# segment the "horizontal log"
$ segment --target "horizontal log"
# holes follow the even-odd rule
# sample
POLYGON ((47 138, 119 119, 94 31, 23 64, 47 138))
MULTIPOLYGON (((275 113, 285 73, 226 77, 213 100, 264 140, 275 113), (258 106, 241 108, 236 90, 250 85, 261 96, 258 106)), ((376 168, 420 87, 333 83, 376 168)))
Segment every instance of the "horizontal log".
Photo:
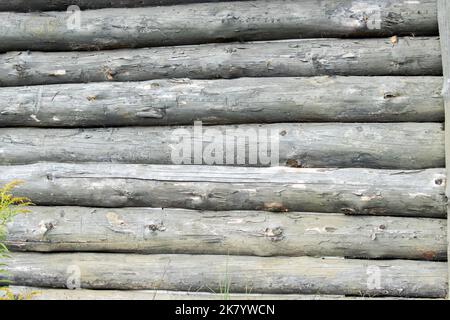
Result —
MULTIPOLYGON (((275 300, 377 300, 381 299, 398 300, 405 300, 410 298, 387 297, 356 297, 333 295, 312 295, 290 294, 260 294, 250 293, 236 294, 232 293, 226 294, 202 292, 187 292, 159 290, 98 290, 80 289, 76 290, 29 287, 12 286, 8 289, 18 297, 22 297, 27 300, 262 300, 266 301, 275 300)), ((2 294, 0 290, 0 298, 2 294)))
POLYGON ((444 122, 443 100, 441 95, 442 77, 334 77, 288 78, 278 78, 242 78, 230 80, 191 80, 187 79, 161 80, 142 82, 121 82, 81 84, 71 84, 0 88, 0 126, 69 127, 175 125, 190 125, 197 120, 207 124, 275 123, 280 122, 428 122, 444 122))
POLYGON ((115 81, 133 81, 170 78, 210 79, 216 78, 261 77, 288 77, 330 75, 359 76, 422 76, 442 76, 442 65, 439 38, 416 38, 400 38, 395 42, 389 39, 364 39, 352 40, 330 39, 315 39, 262 42, 216 44, 124 50, 113 50, 94 52, 60 52, 56 53, 32 52, 12 52, 0 55, 0 86, 14 86, 65 83, 115 81))
POLYGON ((311 168, 336 167, 352 167, 398 169, 416 169, 445 167, 444 132, 442 124, 438 123, 353 124, 321 123, 295 124, 281 124, 225 126, 204 127, 200 126, 180 127, 137 127, 84 129, 0 128, 0 164, 27 164, 47 161, 52 162, 96 162, 166 164, 193 164, 253 166, 273 166, 282 165, 311 168))
POLYGON ((13 251, 66 252, 86 251, 97 252, 121 252, 155 254, 177 253, 184 254, 207 254, 273 256, 333 256, 371 258, 393 258, 427 260, 445 260, 447 248, 446 241, 446 220, 440 219, 394 217, 350 217, 340 214, 288 213, 284 214, 253 211, 194 211, 178 209, 165 209, 143 208, 109 209, 78 207, 32 207, 27 215, 18 216, 8 226, 7 246, 13 251))
POLYGON ((349 214, 393 215, 435 217, 446 217, 445 176, 444 169, 434 169, 411 171, 363 169, 304 169, 280 167, 264 168, 251 168, 214 166, 113 164, 103 163, 78 164, 40 163, 39 164, 16 166, 0 166, 0 183, 4 184, 14 179, 24 180, 25 184, 17 188, 17 196, 27 196, 37 205, 64 205, 106 207, 147 207, 182 208, 204 210, 253 210, 319 212, 343 212, 349 214))
POLYGON ((423 0, 419 3, 401 1, 381 0, 371 5, 362 0, 337 0, 325 3, 317 0, 273 0, 269 1, 251 1, 190 4, 181 6, 168 6, 125 9, 104 9, 83 11, 78 13, 63 12, 26 13, 0 12, 0 52, 19 50, 41 50, 45 51, 78 50, 90 50, 194 44, 228 41, 269 40, 298 38, 391 36, 396 35, 418 35, 433 36, 438 35, 437 13, 436 0, 423 0))
POLYGON ((143 255, 121 254, 77 253, 68 254, 14 253, 7 263, 6 274, 0 274, 0 278, 10 280, 13 285, 58 288, 62 288, 79 283, 82 289, 156 290, 201 291, 221 293, 226 285, 231 293, 308 294, 420 297, 438 298, 445 297, 447 292, 447 263, 405 260, 348 260, 340 258, 281 257, 267 258, 243 256, 177 255, 143 255))
POLYGON ((159 6, 183 4, 194 3, 232 1, 238 1, 236 0, 137 0, 60 0, 0 0, 0 11, 14 11, 18 12, 39 11, 56 11, 67 10, 69 6, 76 5, 82 10, 93 9, 131 7, 129 8, 151 6, 159 6))

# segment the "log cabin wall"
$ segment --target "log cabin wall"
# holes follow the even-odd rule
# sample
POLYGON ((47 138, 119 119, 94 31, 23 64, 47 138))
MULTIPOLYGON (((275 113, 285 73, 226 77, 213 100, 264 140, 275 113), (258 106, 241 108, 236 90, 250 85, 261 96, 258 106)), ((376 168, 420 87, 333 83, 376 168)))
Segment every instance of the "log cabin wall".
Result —
MULTIPOLYGON (((446 153, 444 122, 449 90, 442 78, 448 79, 449 6, 447 1, 291 0, 244 1, 118 0, 0 0, 0 185, 15 179, 24 180, 16 194, 28 197, 37 205, 8 225, 8 246, 13 252, 2 277, 11 281, 15 292, 39 291, 35 299, 122 299, 220 299, 229 293, 236 299, 337 299, 370 297, 403 298, 446 298, 448 290, 447 240, 446 153), (208 141, 230 129, 240 132, 279 131, 279 163, 274 167, 260 161, 228 165, 206 163, 174 164, 171 155, 177 130, 194 134, 194 121, 201 121, 210 134, 208 141), (73 286, 82 288, 75 291, 64 290, 73 286)), ((253 147, 249 140, 243 150, 253 147)), ((196 145, 193 135, 188 145, 196 145)))

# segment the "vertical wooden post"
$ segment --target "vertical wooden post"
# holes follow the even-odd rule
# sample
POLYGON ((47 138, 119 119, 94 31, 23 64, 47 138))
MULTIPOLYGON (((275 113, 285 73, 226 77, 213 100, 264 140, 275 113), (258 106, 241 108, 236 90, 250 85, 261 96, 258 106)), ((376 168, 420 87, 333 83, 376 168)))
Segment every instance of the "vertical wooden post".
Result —
MULTIPOLYGON (((439 25, 441 44, 443 68, 444 82, 442 94, 443 94, 445 103, 445 139, 447 179, 450 177, 450 90, 449 92, 450 84, 450 0, 438 0, 438 7, 439 25)), ((447 180, 446 196, 450 199, 450 184, 447 180)), ((448 241, 448 257, 450 257, 450 241, 448 241)), ((447 223, 448 229, 448 238, 450 235, 450 223, 447 223)), ((449 206, 447 218, 449 221, 450 206, 449 206)), ((450 287, 447 296, 449 299, 450 287)), ((449 270, 449 278, 450 276, 450 268, 449 270)))

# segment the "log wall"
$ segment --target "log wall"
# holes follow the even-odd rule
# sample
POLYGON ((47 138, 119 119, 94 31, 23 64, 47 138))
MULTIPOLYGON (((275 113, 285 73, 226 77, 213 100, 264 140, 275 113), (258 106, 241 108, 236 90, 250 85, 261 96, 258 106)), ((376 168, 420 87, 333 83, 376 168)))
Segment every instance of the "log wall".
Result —
POLYGON ((91 50, 188 44, 194 44, 235 40, 245 41, 299 38, 392 36, 397 35, 434 35, 438 29, 435 0, 423 0, 419 3, 387 0, 377 1, 376 5, 368 6, 366 1, 338 0, 323 2, 312 0, 301 1, 289 0, 282 1, 273 0, 269 1, 257 1, 205 3, 180 6, 148 7, 132 9, 102 9, 94 11, 88 10, 81 14, 79 27, 68 21, 69 15, 64 12, 28 13, 0 13, 0 51, 27 50, 91 50))
POLYGON ((62 294, 69 299, 130 297, 138 299, 205 297, 218 300, 225 284, 236 299, 320 299, 354 297, 443 298, 448 294, 447 233, 448 190, 446 162, 448 130, 443 126, 448 108, 448 5, 446 1, 282 0, 239 1, 153 0, 71 1, 81 7, 79 26, 68 24, 67 0, 0 1, 0 186, 16 178, 24 181, 15 195, 28 197, 37 205, 8 225, 7 245, 14 251, 6 262, 8 274, 0 273, 0 280, 10 280, 12 285, 41 289, 48 299, 62 294), (247 150, 264 148, 264 141, 248 139, 234 150, 225 148, 221 161, 208 162, 190 153, 182 165, 173 161, 179 130, 188 135, 188 144, 207 148, 209 142, 231 130, 245 133, 274 131, 279 142, 279 160, 272 168, 262 161, 251 162, 247 150), (73 269, 78 272, 79 285, 85 290, 71 295, 62 289, 71 287, 73 269), (194 135, 194 121, 202 121, 204 142, 194 135))

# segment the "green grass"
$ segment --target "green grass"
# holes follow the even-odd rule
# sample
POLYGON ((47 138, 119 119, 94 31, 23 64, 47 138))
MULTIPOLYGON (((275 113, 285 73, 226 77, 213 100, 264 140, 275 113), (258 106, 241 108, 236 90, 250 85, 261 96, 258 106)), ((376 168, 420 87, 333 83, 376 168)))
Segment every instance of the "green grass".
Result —
POLYGON ((219 282, 219 287, 220 293, 222 296, 224 301, 225 300, 230 300, 230 299, 231 279, 228 270, 228 254, 227 257, 225 272, 223 279, 222 278, 219 282))
MULTIPOLYGON (((32 205, 31 201, 29 199, 22 197, 15 197, 11 191, 23 182, 16 180, 5 185, 0 188, 0 259, 3 261, 9 257, 9 252, 4 242, 6 240, 7 232, 6 224, 12 221, 13 218, 18 214, 27 213, 28 211, 25 207, 32 205)), ((6 286, 7 282, 4 281, 0 283, 0 300, 15 300, 19 298, 12 294, 8 288, 2 286, 6 286)), ((3 269, 5 264, 0 262, 0 274, 4 274, 7 272, 3 269)))

